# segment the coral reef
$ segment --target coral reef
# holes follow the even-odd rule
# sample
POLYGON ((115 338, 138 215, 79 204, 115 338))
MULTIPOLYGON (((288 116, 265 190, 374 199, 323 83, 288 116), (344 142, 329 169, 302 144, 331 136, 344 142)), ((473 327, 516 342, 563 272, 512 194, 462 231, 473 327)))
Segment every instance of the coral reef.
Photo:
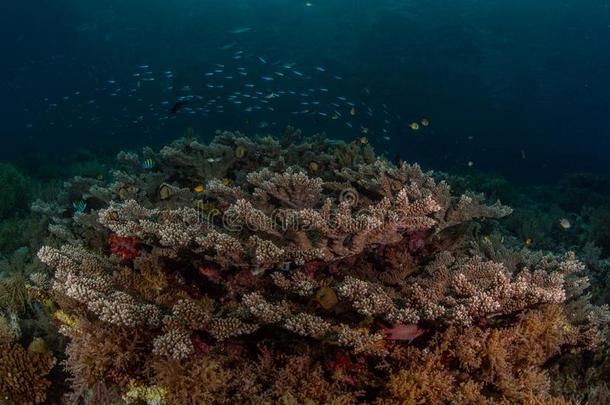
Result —
POLYGON ((32 404, 43 403, 47 397, 47 391, 51 384, 47 376, 55 364, 55 359, 51 353, 47 351, 45 347, 34 341, 27 350, 18 344, 12 343, 0 343, 0 398, 7 403, 32 404))
POLYGON ((485 402, 486 398, 494 398, 494 403, 546 403, 551 400, 562 400, 553 391, 550 376, 540 367, 562 351, 562 347, 574 345, 578 332, 570 327, 561 307, 550 305, 520 315, 514 324, 492 327, 488 325, 474 327, 463 330, 451 327, 438 336, 432 344, 424 350, 412 347, 395 347, 389 356, 398 366, 386 384, 387 390, 381 403, 392 400, 388 403, 444 403, 447 399, 458 403, 485 402))
POLYGON ((332 142, 322 137, 305 137, 290 127, 281 141, 270 137, 251 139, 238 133, 220 132, 209 145, 185 137, 156 152, 146 147, 141 154, 121 152, 111 180, 80 177, 69 180, 55 202, 36 202, 32 209, 47 220, 49 233, 37 256, 47 267, 30 278, 53 298, 55 322, 69 341, 66 353, 73 401, 110 397, 126 402, 171 403, 424 403, 538 402, 587 399, 554 383, 552 363, 566 354, 577 356, 597 352, 607 339, 608 308, 592 304, 584 266, 572 252, 559 255, 512 248, 494 234, 480 236, 481 221, 491 222, 513 211, 500 203, 487 204, 483 195, 472 193, 453 194, 444 177, 403 162, 398 166, 376 156, 368 144, 332 142))

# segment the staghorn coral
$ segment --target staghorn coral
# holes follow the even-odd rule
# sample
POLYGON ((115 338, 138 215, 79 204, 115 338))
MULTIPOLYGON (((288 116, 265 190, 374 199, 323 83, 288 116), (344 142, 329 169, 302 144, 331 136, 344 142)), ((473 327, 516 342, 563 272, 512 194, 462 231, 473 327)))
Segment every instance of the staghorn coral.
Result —
POLYGON ((559 303, 565 301, 565 277, 583 268, 570 254, 566 256, 565 260, 552 266, 541 266, 534 270, 526 266, 519 272, 511 273, 503 263, 482 260, 479 256, 463 258, 457 261, 449 252, 442 252, 426 268, 427 277, 420 277, 413 285, 410 298, 411 305, 419 310, 421 318, 428 319, 444 318, 453 323, 469 324, 478 318, 519 312, 523 309, 546 303, 559 303))
POLYGON ((98 256, 85 251, 80 248, 65 245, 60 250, 44 246, 40 251, 38 255, 41 261, 56 268, 55 279, 53 289, 64 296, 79 302, 95 313, 104 321, 119 325, 134 326, 141 323, 160 324, 160 314, 157 308, 150 304, 142 305, 125 292, 113 290, 111 280, 106 270, 111 267, 111 263, 98 256))
MULTIPOLYGON (((87 201, 87 212, 66 215, 66 208, 46 207, 51 234, 38 256, 52 273, 51 293, 60 310, 53 313, 69 339, 67 367, 72 375, 73 398, 82 398, 104 387, 128 400, 151 400, 173 403, 369 403, 519 400, 560 398, 550 391, 548 361, 569 349, 577 353, 596 349, 606 336, 607 310, 590 304, 581 265, 573 255, 532 254, 483 242, 474 244, 476 221, 509 215, 510 209, 497 203, 488 207, 480 194, 453 195, 447 183, 414 165, 395 165, 373 155, 369 146, 328 142, 319 136, 292 143, 270 137, 251 139, 224 131, 207 146, 192 139, 179 140, 161 150, 119 156, 122 167, 111 172, 111 181, 78 179, 68 182, 56 205, 66 204, 75 194, 87 201), (145 157, 156 161, 155 171, 144 171, 138 163, 145 157), (109 241, 129 241, 128 254, 109 241), (534 342, 533 357, 526 358, 528 343, 534 342), (193 191, 193 184, 205 184, 204 190, 193 191)), ((288 136, 301 136, 290 129, 288 136)))
MULTIPOLYGON (((169 211, 143 209, 133 199, 122 204, 115 204, 100 212, 100 222, 118 234, 138 238, 150 244, 158 243, 166 247, 192 246, 196 243, 201 248, 200 252, 209 255, 210 259, 223 263, 228 261, 215 258, 225 253, 219 251, 216 241, 223 240, 230 243, 229 251, 232 257, 240 261, 232 261, 231 265, 255 266, 267 269, 285 262, 300 264, 316 259, 331 261, 358 254, 370 247, 400 241, 402 232, 422 231, 432 228, 436 222, 427 216, 440 209, 431 196, 411 203, 403 189, 393 201, 386 198, 356 214, 349 201, 343 201, 336 205, 329 198, 318 210, 311 207, 300 209, 285 208, 280 211, 256 209, 250 201, 241 198, 227 208, 223 216, 225 228, 236 231, 233 235, 216 226, 208 220, 202 220, 195 209, 185 208, 169 211), (316 234, 315 244, 310 238, 310 234, 316 234), (249 236, 245 231, 251 231, 249 236)), ((264 192, 258 190, 258 198, 264 192)))
POLYGON ((190 335, 188 331, 177 329, 171 329, 166 333, 159 336, 154 339, 152 353, 158 356, 163 356, 177 360, 181 360, 187 358, 194 352, 194 348, 191 342, 190 335))

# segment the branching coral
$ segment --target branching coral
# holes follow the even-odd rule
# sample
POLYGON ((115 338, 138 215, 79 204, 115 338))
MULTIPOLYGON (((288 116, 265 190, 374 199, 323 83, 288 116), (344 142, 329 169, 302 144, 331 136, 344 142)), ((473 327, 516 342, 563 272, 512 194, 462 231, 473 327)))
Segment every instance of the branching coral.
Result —
POLYGON ((452 400, 461 403, 472 401, 476 403, 494 398, 502 403, 549 403, 548 401, 565 401, 562 396, 553 394, 549 374, 541 368, 550 359, 560 355, 563 350, 573 344, 577 332, 569 327, 569 322, 561 307, 552 305, 522 314, 514 325, 491 328, 470 327, 465 329, 461 327, 451 327, 438 337, 433 345, 426 349, 395 347, 390 356, 398 366, 387 383, 387 389, 381 402, 405 401, 409 403, 444 403, 452 400))
POLYGON ((552 267, 543 266, 532 270, 526 266, 519 272, 513 274, 501 263, 486 261, 476 256, 457 260, 447 252, 442 252, 426 269, 427 276, 419 278, 412 288, 411 305, 420 310, 423 319, 445 318, 450 322, 469 324, 474 320, 483 317, 514 313, 523 309, 546 303, 559 303, 565 301, 565 277, 581 269, 580 264, 568 255, 565 260, 552 267))
MULTIPOLYGON (((232 261, 231 265, 255 266, 265 268, 271 268, 285 262, 300 264, 316 259, 331 261, 358 254, 370 247, 400 241, 403 232, 423 231, 432 228, 436 222, 428 216, 441 209, 431 196, 413 202, 409 201, 406 190, 401 190, 393 201, 386 197, 376 204, 356 209, 351 200, 344 200, 335 205, 329 197, 319 208, 314 208, 317 198, 309 200, 309 206, 302 201, 292 205, 306 208, 267 207, 263 209, 256 208, 249 200, 239 199, 227 208, 223 216, 224 229, 216 225, 207 218, 201 218, 195 209, 185 208, 169 211, 143 209, 133 200, 120 204, 115 204, 100 212, 100 222, 120 235, 140 238, 150 244, 158 243, 167 247, 190 247, 195 250, 199 244, 200 252, 211 255, 212 260, 221 255, 225 255, 224 251, 219 252, 217 242, 225 241, 231 256, 238 261, 232 261)), ((298 173, 303 179, 290 181, 302 188, 298 195, 311 195, 310 187, 314 187, 314 194, 320 192, 319 183, 307 178, 303 173, 298 173)), ((266 189, 283 189, 286 176, 292 177, 295 173, 287 172, 283 175, 264 181, 257 181, 257 184, 266 184, 266 189)), ((254 198, 268 201, 272 197, 258 187, 254 192, 254 198)), ((273 197, 284 205, 288 195, 278 198, 284 191, 278 191, 273 197)), ((227 264, 227 260, 215 259, 219 262, 227 264)))
POLYGON ((56 312, 63 333, 70 338, 67 362, 76 398, 97 387, 114 387, 125 400, 222 403, 314 403, 482 401, 497 398, 524 400, 529 394, 551 398, 546 362, 568 347, 577 351, 594 348, 604 336, 607 311, 589 303, 581 264, 572 256, 532 255, 506 248, 492 257, 458 225, 509 214, 510 209, 498 203, 487 207, 479 194, 452 195, 449 185, 414 165, 395 165, 374 156, 367 145, 331 143, 319 136, 288 144, 269 137, 254 140, 224 132, 207 146, 191 139, 177 141, 157 153, 147 148, 141 156, 124 153, 110 183, 77 178, 67 184, 70 196, 78 190, 91 209, 70 216, 57 209, 46 209, 52 235, 37 255, 53 273, 51 292, 61 311, 56 312), (140 169, 141 158, 153 159, 157 165, 153 172, 140 169), (526 356, 530 342, 533 356, 526 356), (462 374, 471 372, 471 382, 462 374), (405 348, 412 341, 418 347, 405 348))
POLYGON ((112 265, 100 257, 76 247, 65 245, 61 250, 48 247, 41 249, 38 256, 42 262, 52 266, 56 269, 55 278, 53 289, 64 296, 80 303, 99 316, 101 320, 117 325, 134 326, 140 324, 158 325, 160 321, 160 312, 154 305, 138 303, 134 298, 122 291, 114 291, 111 279, 107 271, 112 265))

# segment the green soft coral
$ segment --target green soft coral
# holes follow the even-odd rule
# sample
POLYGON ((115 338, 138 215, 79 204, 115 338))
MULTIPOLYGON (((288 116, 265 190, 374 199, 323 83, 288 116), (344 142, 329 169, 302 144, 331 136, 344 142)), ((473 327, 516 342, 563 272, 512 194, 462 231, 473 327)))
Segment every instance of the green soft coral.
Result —
POLYGON ((0 220, 6 219, 14 214, 14 213, 27 207, 28 198, 31 184, 29 178, 24 175, 16 168, 12 165, 8 164, 0 164, 0 220))

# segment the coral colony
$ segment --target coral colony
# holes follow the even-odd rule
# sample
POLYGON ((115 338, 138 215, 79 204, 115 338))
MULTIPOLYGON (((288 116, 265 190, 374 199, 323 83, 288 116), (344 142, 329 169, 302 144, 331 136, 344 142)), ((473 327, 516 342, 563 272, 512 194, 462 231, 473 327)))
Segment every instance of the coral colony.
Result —
MULTIPOLYGON (((49 235, 37 255, 45 267, 31 277, 38 287, 30 287, 45 303, 67 341, 64 369, 70 375, 69 400, 88 403, 211 404, 317 404, 566 403, 575 390, 589 390, 589 398, 603 398, 604 385, 588 383, 578 388, 581 380, 555 377, 567 357, 596 352, 607 342, 608 309, 590 304, 583 267, 573 254, 543 254, 504 245, 494 229, 494 221, 512 212, 499 202, 489 205, 480 194, 453 195, 442 174, 422 171, 417 165, 395 164, 376 156, 368 143, 331 142, 322 137, 306 137, 289 127, 282 141, 268 137, 250 139, 238 133, 221 132, 207 145, 188 139, 181 139, 156 152, 146 147, 141 154, 121 152, 111 181, 79 177, 66 184, 64 195, 52 203, 37 202, 33 209, 47 217, 49 235), (75 195, 89 208, 64 215, 75 195), (488 224, 489 235, 480 235, 481 222, 488 224)), ((44 401, 52 360, 46 352, 17 349, 3 355, 22 365, 17 378, 0 368, 0 391, 10 403, 44 401)))

